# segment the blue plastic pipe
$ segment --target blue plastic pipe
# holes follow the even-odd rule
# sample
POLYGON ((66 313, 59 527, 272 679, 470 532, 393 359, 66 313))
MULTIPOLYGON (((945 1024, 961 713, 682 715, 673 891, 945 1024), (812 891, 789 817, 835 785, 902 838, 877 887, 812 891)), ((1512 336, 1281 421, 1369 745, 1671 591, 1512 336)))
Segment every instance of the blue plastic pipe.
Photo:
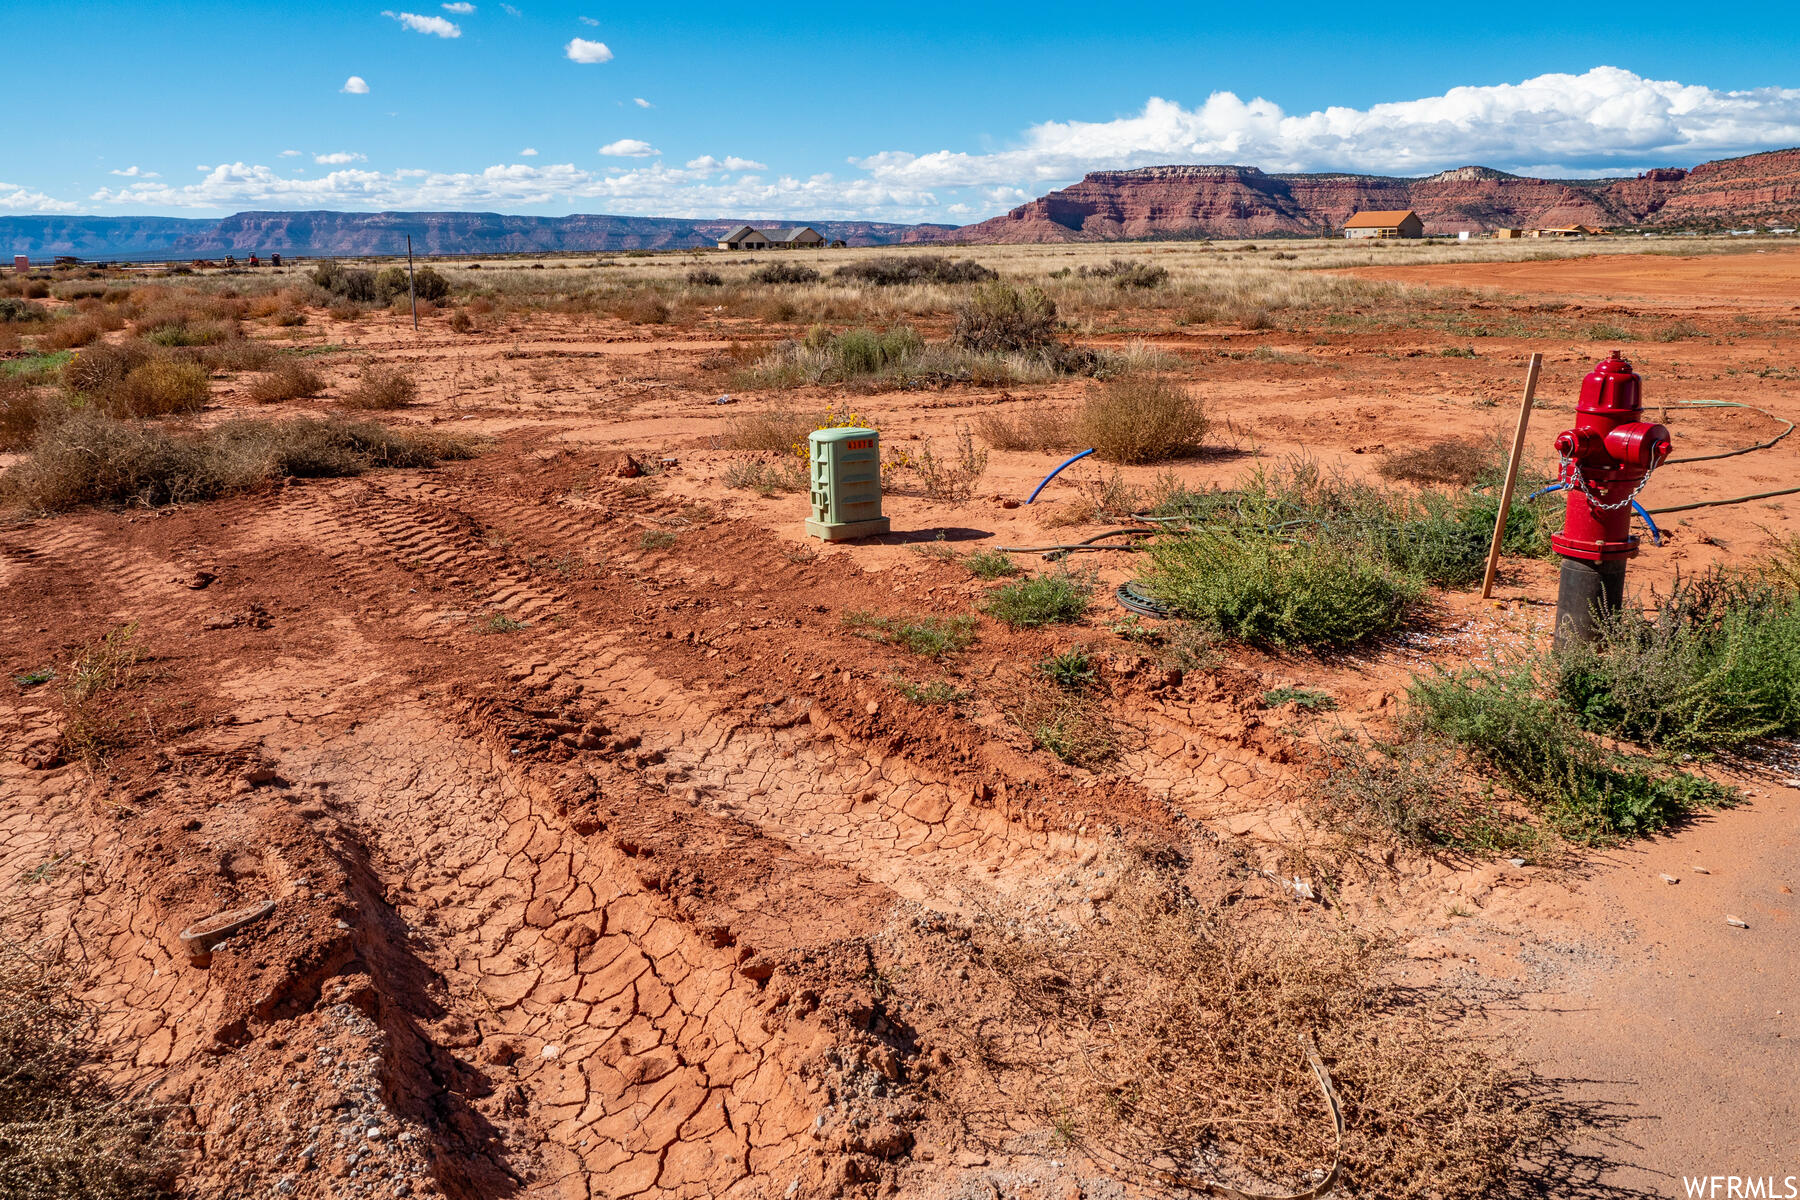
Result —
POLYGON ((1076 462, 1095 453, 1095 449, 1088 449, 1072 457, 1057 467, 1038 484, 1027 500, 1026 504, 1033 503, 1044 487, 1062 471, 1076 462))
MULTIPOLYGON (((1660 547, 1662 543, 1662 534, 1649 514, 1637 501, 1633 499, 1631 506, 1650 532, 1653 545, 1660 547)), ((1567 485, 1561 482, 1555 482, 1526 497, 1526 503, 1548 493, 1564 489, 1567 485)))

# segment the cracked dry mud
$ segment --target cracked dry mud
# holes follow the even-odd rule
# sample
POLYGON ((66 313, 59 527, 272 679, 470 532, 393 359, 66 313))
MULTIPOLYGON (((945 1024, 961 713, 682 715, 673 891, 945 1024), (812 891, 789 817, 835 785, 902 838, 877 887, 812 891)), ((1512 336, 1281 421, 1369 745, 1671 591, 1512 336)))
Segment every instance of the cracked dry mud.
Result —
MULTIPOLYGON (((1078 630, 1011 631, 984 617, 980 643, 952 664, 933 664, 850 635, 840 614, 968 612, 983 590, 960 565, 900 544, 810 549, 797 531, 799 500, 728 492, 698 359, 725 341, 591 330, 541 314, 541 337, 479 341, 432 330, 418 344, 385 317, 331 335, 416 357, 428 402, 408 419, 462 417, 495 441, 480 457, 432 471, 383 472, 156 513, 83 512, 0 527, 0 632, 10 670, 66 662, 81 645, 129 621, 145 656, 121 706, 127 747, 91 768, 61 751, 66 715, 53 687, 0 687, 0 876, 83 972, 117 1081, 170 1108, 186 1197, 1139 1196, 1051 1136, 1024 1079, 986 1094, 964 1069, 968 1026, 995 1007, 966 970, 968 925, 981 913, 1090 914, 1108 896, 1111 857, 1128 845, 1179 848, 1195 890, 1278 907, 1307 776, 1293 728, 1311 718, 1260 703, 1272 685, 1324 686, 1355 720, 1389 716, 1410 670, 1542 635, 1542 612, 1525 603, 1500 612, 1451 596, 1430 639, 1339 662, 1237 656, 1216 671, 1171 674, 1107 631, 1099 610, 1078 630), (982 701, 956 711, 907 703, 893 682, 949 674, 980 697, 1014 685, 1025 666, 1079 640, 1096 646, 1123 755, 1100 773, 1060 765, 982 701), (435 400, 472 356, 492 366, 508 353, 593 373, 526 408, 489 396, 472 414, 435 400), (196 920, 268 898, 276 909, 194 963, 177 935, 196 920), (651 482, 616 477, 618 450, 684 460, 651 482), (645 530, 675 532, 674 550, 645 550, 645 530), (674 381, 634 376, 655 355, 674 381)), ((1336 896, 1347 919, 1401 929, 1422 979, 1518 984, 1559 1015, 1522 1021, 1526 1042, 1612 983, 1633 952, 1605 926, 1629 899, 1505 863, 1401 862, 1392 888, 1336 896)), ((1420 357, 1330 377, 1348 395, 1325 427, 1279 363, 1247 393, 1205 367, 1196 386, 1261 443, 1350 463, 1372 437, 1400 444, 1422 405, 1446 404, 1438 365, 1420 357)), ((896 529, 990 534, 1010 545, 1053 537, 1032 514, 982 498, 960 507, 895 496, 896 529)), ((1727 544, 1785 513, 1698 518, 1654 571, 1718 560, 1727 544)), ((989 398, 877 397, 885 438, 941 433, 945 407, 989 398)), ((990 487, 1022 492, 1042 468, 1032 455, 998 456, 990 487)), ((1731 487, 1742 459, 1693 473, 1690 484, 1731 487)), ((1544 587, 1548 569, 1510 563, 1512 592, 1544 587)), ((1701 413, 1689 430, 1727 444, 1736 428, 1701 413)), ((1600 1013, 1556 1037, 1606 1044, 1600 1013)), ((1508 393, 1511 375, 1485 363, 1477 389, 1508 393)), ((1792 909, 1772 899, 1754 920, 1783 929, 1792 909)), ((1790 838, 1785 808, 1746 819, 1790 838)), ((1242 465, 1205 464, 1196 477, 1224 481, 1242 465)), ((1101 578, 1128 578, 1129 562, 1112 556, 1101 578)))

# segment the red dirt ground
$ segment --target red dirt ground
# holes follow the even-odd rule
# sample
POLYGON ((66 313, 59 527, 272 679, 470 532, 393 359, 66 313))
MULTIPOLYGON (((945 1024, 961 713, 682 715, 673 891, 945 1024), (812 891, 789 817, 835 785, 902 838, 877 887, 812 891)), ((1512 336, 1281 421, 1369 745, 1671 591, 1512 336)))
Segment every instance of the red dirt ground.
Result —
MULTIPOLYGON (((1013 631, 982 617, 979 644, 944 670, 844 631, 842 612, 966 612, 987 586, 932 550, 1075 540, 1097 529, 1047 523, 1101 483, 1099 467, 1069 471, 1031 508, 1013 505, 1056 459, 997 452, 974 502, 932 502, 899 477, 887 502, 896 533, 876 543, 822 547, 803 536, 804 499, 729 491, 716 438, 734 413, 785 397, 736 395, 708 360, 761 328, 644 330, 604 318, 539 316, 517 331, 458 336, 437 320, 418 335, 387 314, 328 328, 329 340, 414 365, 425 403, 401 417, 493 439, 473 461, 327 481, 154 513, 90 511, 0 526, 0 653, 9 676, 68 661, 78 647, 128 621, 147 656, 125 704, 124 748, 95 770, 59 759, 63 714, 52 687, 0 689, 0 874, 45 906, 90 982, 122 1079, 183 1108, 183 1195, 543 1197, 875 1195, 1065 1197, 1137 1194, 1055 1142, 1024 1099, 976 1095, 957 1053, 969 1004, 966 927, 982 910, 1092 911, 1117 846, 1181 846, 1195 878, 1268 906, 1297 904, 1264 874, 1288 863, 1307 777, 1297 739, 1316 719, 1259 701, 1274 686, 1324 688, 1354 721, 1384 721, 1413 671, 1545 637, 1555 568, 1509 561, 1495 605, 1452 592, 1431 629, 1343 661, 1237 652, 1219 673, 1167 674, 1111 632, 1104 604, 1078 630, 1013 631), (1061 765, 984 706, 965 718, 907 703, 891 680, 948 676, 982 696, 1079 639, 1097 650, 1129 752, 1100 774, 1061 765), (207 914, 268 897, 276 912, 191 965, 176 935, 207 914), (668 469, 649 478, 619 478, 624 453, 668 469)), ((1675 1195, 1685 1174, 1800 1175, 1799 939, 1800 803, 1792 764, 1746 782, 1750 803, 1565 869, 1410 856, 1336 899, 1342 917, 1402 933, 1418 977, 1486 997, 1486 1025, 1584 1107, 1572 1149, 1530 1177, 1545 1195, 1675 1195)), ((1291 452, 1366 471, 1383 452, 1454 432, 1507 428, 1527 352, 1548 355, 1532 441, 1547 446, 1605 340, 1480 336, 1477 358, 1440 358, 1441 332, 1299 334, 1186 328, 1155 332, 1239 447, 1174 469, 1192 483, 1220 481, 1291 452)), ((1800 421, 1789 307, 1800 292, 1800 254, 1401 268, 1396 278, 1567 297, 1566 319, 1606 322, 1644 309, 1698 323, 1698 337, 1627 345, 1651 400, 1736 399, 1800 421)), ((1800 532, 1792 499, 1685 513, 1632 570, 1642 588, 1800 532)), ((890 447, 942 434, 986 408, 1072 399, 1080 385, 856 396, 890 447)), ((1665 469, 1645 499, 1661 505, 1777 487, 1800 478, 1800 437, 1762 454, 1665 469)), ((1775 431, 1754 413, 1671 412, 1679 454, 1723 449, 1775 431)), ((1109 586, 1133 574, 1128 554, 1086 560, 1109 586)), ((230 388, 208 419, 242 413, 230 388)))

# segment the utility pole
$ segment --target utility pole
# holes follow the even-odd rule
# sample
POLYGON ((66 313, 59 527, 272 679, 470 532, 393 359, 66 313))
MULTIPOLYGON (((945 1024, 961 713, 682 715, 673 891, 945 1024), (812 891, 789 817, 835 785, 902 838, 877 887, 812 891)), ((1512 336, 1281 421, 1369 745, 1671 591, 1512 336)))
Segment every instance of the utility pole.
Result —
POLYGON ((411 305, 413 327, 416 333, 418 326, 418 318, 416 294, 416 289, 414 281, 413 255, 411 237, 407 235, 409 298, 411 305))

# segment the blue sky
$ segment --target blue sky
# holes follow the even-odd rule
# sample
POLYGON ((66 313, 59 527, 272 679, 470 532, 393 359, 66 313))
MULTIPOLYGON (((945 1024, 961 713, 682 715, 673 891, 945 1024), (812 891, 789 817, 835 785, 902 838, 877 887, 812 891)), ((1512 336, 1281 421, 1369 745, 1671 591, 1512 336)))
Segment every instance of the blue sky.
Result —
POLYGON ((205 217, 250 208, 438 208, 515 212, 977 221, 1093 170, 1170 162, 1240 162, 1275 170, 1358 170, 1417 175, 1471 162, 1534 174, 1602 175, 1800 144, 1800 38, 1782 20, 1718 22, 1707 7, 1643 5, 1559 24, 1554 10, 1447 9, 1387 4, 1177 6, 933 3, 777 8, 692 4, 670 7, 528 1, 124 4, 6 0, 5 44, 31 54, 40 84, 20 92, 0 152, 0 212, 156 213, 205 217))

